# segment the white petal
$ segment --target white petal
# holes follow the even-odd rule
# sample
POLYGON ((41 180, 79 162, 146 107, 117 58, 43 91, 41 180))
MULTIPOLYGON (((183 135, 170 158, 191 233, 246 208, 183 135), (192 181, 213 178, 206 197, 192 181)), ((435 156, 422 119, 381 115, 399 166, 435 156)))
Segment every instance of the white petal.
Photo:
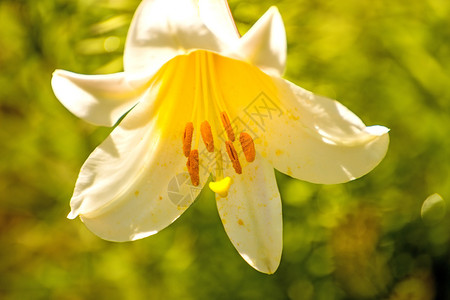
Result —
POLYGON ((136 104, 143 91, 142 88, 134 88, 130 86, 124 76, 124 73, 120 73, 105 75, 83 75, 61 70, 57 70, 53 73, 53 77, 51 82, 53 90, 56 96, 65 107, 78 117, 90 122, 98 125, 111 126, 115 124, 120 117, 136 104))
POLYGON ((186 53, 195 49, 205 49, 219 52, 223 45, 201 20, 199 13, 199 9, 197 1, 193 0, 144 0, 138 8, 131 23, 125 47, 124 60, 124 67, 126 72, 139 73, 147 73, 159 68, 166 62, 177 55, 186 53))
POLYGON ((90 156, 82 168, 75 189, 71 203, 72 211, 68 218, 75 218, 78 214, 90 230, 102 238, 114 241, 136 240, 153 234, 166 227, 179 217, 195 199, 208 176, 204 174, 200 174, 201 184, 196 187, 192 186, 186 168, 186 159, 182 153, 181 140, 183 125, 179 126, 184 120, 171 120, 176 128, 180 128, 180 132, 165 130, 160 125, 166 123, 171 113, 162 113, 149 101, 138 103, 111 134, 90 156))
POLYGON ((233 45, 240 39, 240 35, 237 29, 233 18, 230 11, 229 6, 226 0, 199 0, 200 16, 205 24, 214 34, 227 43, 227 45, 233 45))
POLYGON ((232 57, 234 56, 255 65, 267 73, 280 76, 284 73, 286 63, 287 47, 285 28, 280 14, 276 7, 271 7, 255 24, 240 40, 236 50, 234 51, 234 55, 229 55, 232 57))
POLYGON ((389 142, 388 129, 382 126, 366 127, 360 119, 339 102, 316 95, 280 78, 273 78, 278 90, 280 101, 281 114, 273 118, 272 122, 267 122, 263 138, 268 143, 265 154, 278 170, 299 179, 316 183, 332 184, 345 182, 363 176, 379 164, 386 154, 389 142))
POLYGON ((270 274, 275 272, 278 267, 281 258, 282 246, 282 217, 281 202, 275 177, 273 168, 266 160, 257 154, 256 160, 243 168, 243 174, 239 175, 235 174, 232 168, 225 171, 225 176, 229 176, 233 178, 233 183, 226 198, 217 197, 217 204, 219 213, 224 227, 230 239, 237 250, 244 259, 253 267, 261 272, 270 274))

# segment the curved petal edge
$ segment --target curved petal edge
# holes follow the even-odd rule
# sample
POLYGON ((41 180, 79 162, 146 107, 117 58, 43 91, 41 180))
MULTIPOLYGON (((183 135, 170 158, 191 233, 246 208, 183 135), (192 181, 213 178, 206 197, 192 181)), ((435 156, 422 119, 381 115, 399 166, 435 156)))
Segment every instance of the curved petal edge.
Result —
POLYGON ((276 7, 271 7, 253 26, 239 41, 235 49, 228 55, 248 62, 258 67, 269 74, 280 76, 284 73, 286 63, 287 49, 286 33, 283 21, 281 15, 276 7))
POLYGON ((273 167, 261 156, 257 155, 255 161, 243 168, 243 172, 240 176, 230 171, 227 175, 231 177, 233 181, 227 197, 223 198, 216 196, 216 200, 219 214, 226 232, 234 246, 245 261, 258 271, 268 274, 273 274, 277 269, 281 260, 282 246, 282 215, 281 200, 276 181, 273 167))
POLYGON ((354 113, 337 101, 316 95, 280 78, 273 78, 277 87, 277 91, 283 113, 274 117, 272 121, 267 123, 263 138, 267 144, 267 148, 263 150, 264 155, 272 162, 274 167, 284 173, 298 179, 320 184, 334 184, 346 182, 360 177, 366 174, 376 167, 386 155, 389 143, 389 129, 379 125, 367 127, 354 113))
POLYGON ((76 116, 88 122, 102 126, 113 126, 117 121, 124 114, 138 102, 143 90, 134 88, 130 86, 123 73, 119 73, 104 75, 84 75, 62 70, 56 70, 53 74, 51 84, 55 95, 64 106, 76 116))

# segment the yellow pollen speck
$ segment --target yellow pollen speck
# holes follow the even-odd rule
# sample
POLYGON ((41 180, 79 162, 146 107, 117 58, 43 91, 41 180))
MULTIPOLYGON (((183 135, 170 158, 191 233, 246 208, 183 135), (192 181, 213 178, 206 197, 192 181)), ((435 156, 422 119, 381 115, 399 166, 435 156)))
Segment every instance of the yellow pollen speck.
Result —
POLYGON ((275 153, 278 157, 279 156, 283 153, 283 151, 279 149, 278 150, 277 149, 275 153))
POLYGON ((139 196, 140 192, 137 190, 136 192, 135 190, 135 194, 134 192, 135 196, 139 196))
POLYGON ((244 224, 244 223, 241 218, 240 220, 239 218, 238 223, 239 225, 243 226, 244 224))
POLYGON ((297 121, 300 119, 299 116, 293 115, 294 114, 289 114, 289 118, 292 120, 297 121))
POLYGON ((222 197, 226 197, 228 195, 228 191, 232 183, 232 181, 230 177, 225 177, 224 179, 214 182, 210 182, 209 184, 209 188, 214 192, 218 194, 218 195, 222 197))
POLYGON ((286 174, 290 176, 294 175, 293 174, 292 170, 289 166, 287 169, 287 173, 286 174))

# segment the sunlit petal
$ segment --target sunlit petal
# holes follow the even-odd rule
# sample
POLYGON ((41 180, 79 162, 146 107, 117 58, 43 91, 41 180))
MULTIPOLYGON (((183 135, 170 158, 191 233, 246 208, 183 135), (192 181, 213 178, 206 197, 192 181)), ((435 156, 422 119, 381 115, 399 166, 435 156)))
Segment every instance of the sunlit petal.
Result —
POLYGON ((236 57, 241 58, 258 67, 268 73, 280 76, 284 73, 286 61, 287 48, 285 28, 280 14, 276 7, 271 7, 253 26, 240 40, 237 48, 234 53, 236 57))
MULTIPOLYGON (((209 176, 204 171, 200 176, 200 185, 192 186, 186 167, 186 159, 182 153, 181 140, 186 119, 181 114, 177 119, 172 118, 177 108, 170 84, 180 84, 179 80, 167 81, 161 74, 161 80, 157 80, 145 96, 145 100, 136 105, 105 141, 92 153, 82 168, 75 189, 71 204, 72 210, 68 218, 74 218, 79 215, 88 228, 102 238, 115 241, 133 240, 150 235, 166 227, 182 214, 195 198, 209 176)), ((170 68, 165 68, 162 72, 166 71, 172 76, 171 70, 183 67, 176 64, 170 68)))
MULTIPOLYGON (((179 152, 179 140, 166 140, 162 137, 150 134, 142 140, 140 144, 117 158, 113 159, 96 151, 87 162, 80 175, 80 179, 85 181, 82 192, 77 196, 84 200, 80 209, 80 217, 85 224, 92 232, 106 240, 119 241, 135 240, 154 234, 168 226, 174 221, 193 203, 208 177, 201 175, 199 186, 192 186, 190 178, 185 168, 186 163, 184 157, 179 152), (106 166, 100 159, 106 159, 108 165, 106 166)), ((155 134, 155 129, 149 131, 155 134)), ((99 148, 108 148, 103 145, 99 148)))
POLYGON ((275 168, 294 177, 311 182, 328 184, 344 182, 360 177, 374 168, 384 158, 389 142, 388 129, 382 126, 366 127, 360 119, 339 102, 318 96, 276 76, 271 77, 253 66, 237 60, 217 56, 215 60, 216 77, 218 78, 227 106, 233 108, 233 113, 236 117, 232 124, 238 129, 251 132, 258 150, 273 163, 275 168))
POLYGON ((199 0, 200 15, 203 21, 210 30, 218 37, 225 42, 230 46, 234 45, 239 39, 240 35, 237 29, 229 8, 228 4, 226 0, 199 0))
POLYGON ((223 46, 219 40, 204 23, 199 13, 198 1, 192 0, 144 0, 137 9, 130 27, 125 47, 124 60, 124 67, 126 72, 137 73, 147 73, 151 70, 159 69, 162 65, 177 55, 185 53, 195 49, 205 49, 215 51, 219 51, 223 46))
POLYGON ((56 70, 53 74, 52 82, 51 82, 54 93, 63 105, 75 115, 87 121, 98 125, 111 126, 138 101, 143 92, 143 88, 138 89, 131 87, 125 78, 124 73, 120 73, 104 75, 83 75, 61 70, 56 70))
POLYGON ((258 155, 255 161, 243 168, 243 175, 238 175, 231 171, 225 172, 225 176, 230 176, 233 181, 228 194, 226 198, 217 197, 217 204, 219 213, 224 227, 231 241, 242 257, 252 266, 259 271, 265 273, 274 273, 278 267, 281 258, 282 246, 282 220, 281 201, 276 182, 273 167, 265 161, 262 157, 258 155))
POLYGON ((265 153, 276 169, 296 178, 316 183, 324 183, 329 184, 345 182, 360 177, 372 170, 385 156, 389 142, 388 129, 382 126, 366 127, 358 117, 337 101, 315 95, 291 83, 278 78, 274 80, 277 87, 282 113, 266 125, 264 137, 267 142, 267 148, 265 153))

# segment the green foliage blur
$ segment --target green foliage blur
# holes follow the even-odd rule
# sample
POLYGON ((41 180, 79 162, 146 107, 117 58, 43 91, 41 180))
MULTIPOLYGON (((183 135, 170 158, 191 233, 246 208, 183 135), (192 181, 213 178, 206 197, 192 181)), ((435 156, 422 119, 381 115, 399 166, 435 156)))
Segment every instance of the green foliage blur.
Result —
POLYGON ((283 202, 284 226, 284 251, 280 267, 274 275, 264 275, 254 270, 239 256, 226 236, 219 219, 212 193, 205 190, 195 204, 175 223, 154 236, 131 243, 113 243, 102 240, 88 231, 80 220, 68 221, 69 201, 79 169, 89 154, 108 134, 110 129, 94 127, 76 118, 56 100, 50 86, 51 73, 57 68, 88 74, 117 72, 121 70, 123 47, 130 20, 139 0, 0 0, 0 299, 332 299, 450 299, 450 67, 450 2, 446 0, 405 1, 401 0, 263 0, 229 0, 230 5, 242 34, 272 5, 277 5, 285 21, 289 46, 286 78, 309 90, 341 101, 369 125, 380 124, 391 128, 391 145, 386 158, 373 172, 353 182, 339 185, 317 185, 294 180, 282 174, 277 175, 283 202))

